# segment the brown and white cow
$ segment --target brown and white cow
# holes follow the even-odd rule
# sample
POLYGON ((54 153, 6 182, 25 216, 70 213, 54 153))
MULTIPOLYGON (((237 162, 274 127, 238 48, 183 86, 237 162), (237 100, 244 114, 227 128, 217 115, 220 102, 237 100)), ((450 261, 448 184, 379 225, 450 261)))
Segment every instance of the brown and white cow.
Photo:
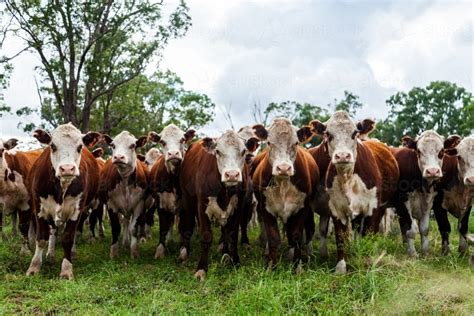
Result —
MULTIPOLYGON (((31 196, 32 211, 36 222, 36 249, 26 275, 34 275, 40 271, 44 249, 50 237, 50 227, 64 227, 62 242, 64 253, 60 276, 69 279, 73 279, 72 251, 76 230, 80 215, 88 209, 98 190, 99 170, 94 157, 84 146, 92 146, 98 141, 100 134, 93 132, 82 135, 80 131, 70 123, 57 127, 51 134, 43 130, 36 130, 33 135, 42 143, 48 146, 34 163, 28 177, 28 185, 31 196)), ((49 258, 54 261, 54 246, 48 249, 49 258)))
POLYGON ((443 144, 444 138, 432 130, 427 130, 422 133, 414 140, 408 136, 402 138, 403 148, 391 148, 399 166, 400 176, 397 190, 392 203, 394 205, 399 218, 402 236, 407 242, 407 251, 409 256, 416 256, 415 241, 416 232, 420 231, 422 253, 427 254, 429 250, 429 222, 430 214, 436 194, 435 186, 442 176, 443 157, 444 153, 443 144))
POLYGON ((23 238, 20 253, 25 254, 31 253, 28 246, 28 235, 31 218, 30 196, 27 187, 27 176, 34 162, 41 154, 42 150, 25 151, 17 151, 13 148, 17 145, 17 140, 13 138, 5 142, 0 141, 0 204, 4 205, 3 213, 8 214, 12 214, 13 233, 16 234, 16 216, 19 215, 19 228, 23 238))
POLYGON ((204 280, 208 267, 209 250, 212 242, 211 220, 224 228, 224 245, 223 252, 230 257, 233 264, 240 264, 237 249, 238 229, 242 212, 242 204, 244 200, 246 177, 243 176, 246 155, 249 151, 253 151, 257 148, 258 142, 257 138, 252 138, 245 142, 235 131, 227 131, 215 140, 207 137, 191 145, 181 166, 180 183, 182 194, 183 209, 180 215, 179 228, 181 240, 180 260, 186 260, 190 249, 190 242, 195 224, 195 219, 197 215, 201 236, 201 254, 195 275, 197 279, 204 280))
MULTIPOLYGON (((363 235, 368 232, 377 233, 384 208, 391 199, 396 189, 399 173, 397 162, 386 145, 376 140, 369 140, 363 141, 357 136, 369 133, 363 125, 356 125, 346 111, 339 111, 334 113, 328 121, 324 124, 316 120, 311 122, 315 133, 323 135, 331 161, 326 174, 326 185, 329 198, 329 207, 331 211, 335 227, 337 250, 338 255, 336 269, 336 273, 346 273, 345 244, 349 237, 352 222, 361 220, 361 231, 363 235)), ((367 128, 374 128, 369 124, 367 128)))
POLYGON ((161 258, 165 256, 165 246, 167 243, 167 237, 172 230, 172 227, 175 221, 175 217, 179 212, 179 207, 181 196, 181 191, 179 181, 181 168, 181 164, 185 156, 185 146, 193 139, 195 132, 192 128, 185 132, 174 124, 170 124, 163 129, 160 134, 153 132, 148 133, 150 140, 161 145, 161 150, 162 154, 153 165, 151 171, 151 189, 158 204, 158 212, 160 224, 160 233, 159 242, 155 254, 155 258, 161 258))
MULTIPOLYGON (((279 217, 284 224, 290 248, 294 248, 292 256, 294 267, 299 268, 301 256, 301 250, 303 246, 303 232, 305 228, 305 222, 309 220, 313 221, 312 209, 319 180, 319 168, 309 152, 299 144, 310 138, 312 134, 309 127, 304 127, 298 130, 287 118, 275 118, 267 130, 263 125, 254 125, 255 134, 263 141, 267 140, 267 148, 255 158, 258 164, 253 174, 253 184, 258 203, 257 208, 262 217, 268 241, 268 248, 269 264, 274 266, 277 262, 277 251, 281 241, 277 221, 279 217)), ((312 232, 307 232, 307 242, 311 242, 314 231, 314 227, 312 232)))
POLYGON ((144 163, 137 159, 136 150, 145 145, 147 141, 147 137, 143 136, 138 139, 127 131, 123 131, 113 139, 109 135, 104 135, 104 139, 112 149, 112 158, 106 161, 101 174, 100 191, 101 199, 107 206, 112 232, 112 239, 110 251, 110 257, 115 258, 118 256, 119 248, 118 240, 121 228, 119 215, 122 215, 124 219, 124 237, 123 242, 126 246, 130 245, 130 253, 132 258, 138 257, 138 227, 144 224, 144 211, 151 198, 148 193, 149 174, 144 163))
MULTIPOLYGON (((433 207, 438 226, 442 239, 442 249, 444 254, 449 253, 449 236, 451 229, 447 214, 449 212, 458 219, 458 230, 460 235, 459 246, 459 252, 464 253, 468 253, 468 241, 473 242, 472 236, 468 235, 469 218, 472 206, 474 203, 474 136, 462 138, 458 136, 449 136, 444 143, 447 155, 443 156, 443 176, 437 187, 438 194, 435 198, 433 207)), ((474 254, 470 260, 471 265, 474 265, 474 254)))

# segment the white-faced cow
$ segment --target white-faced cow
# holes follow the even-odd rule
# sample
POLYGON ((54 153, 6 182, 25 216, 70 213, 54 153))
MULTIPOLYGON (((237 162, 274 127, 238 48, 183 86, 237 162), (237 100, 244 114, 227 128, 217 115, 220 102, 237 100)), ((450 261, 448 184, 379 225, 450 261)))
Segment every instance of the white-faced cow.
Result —
MULTIPOLYGON (((337 257, 336 273, 346 273, 345 244, 350 236, 351 222, 360 223, 362 235, 368 232, 377 233, 380 221, 383 214, 383 209, 390 200, 395 192, 399 174, 397 163, 387 146, 379 141, 369 140, 363 141, 358 138, 359 134, 368 134, 364 124, 356 125, 347 112, 338 111, 324 124, 316 120, 311 122, 314 132, 323 136, 331 161, 326 174, 326 185, 329 198, 329 207, 332 213, 335 229, 338 259, 337 257)), ((368 124, 370 130, 374 125, 368 124)))
POLYGON ((183 208, 180 215, 179 228, 181 240, 180 260, 186 260, 190 249, 190 241, 197 216, 200 228, 201 238, 201 254, 195 277, 203 280, 208 268, 209 251, 212 241, 211 221, 223 226, 224 238, 223 252, 229 256, 233 264, 238 264, 240 260, 237 251, 238 228, 240 222, 245 191, 246 179, 243 175, 246 155, 250 151, 254 151, 258 145, 258 139, 252 138, 245 142, 235 131, 228 131, 216 139, 206 138, 191 145, 181 166, 180 183, 182 193, 183 208))
POLYGON ((98 190, 99 170, 94 157, 85 147, 94 145, 99 140, 100 134, 94 132, 90 132, 84 135, 70 123, 58 126, 51 134, 43 130, 36 130, 33 135, 42 143, 48 146, 34 163, 28 177, 28 185, 31 196, 32 209, 36 223, 36 250, 26 275, 33 275, 40 271, 44 249, 48 240, 50 240, 50 245, 47 256, 54 261, 54 234, 50 239, 50 224, 53 228, 64 227, 62 242, 64 253, 60 276, 69 279, 73 279, 72 250, 77 226, 81 213, 87 211, 98 190))
POLYGON ((112 231, 112 241, 110 251, 110 257, 114 258, 118 256, 119 247, 118 240, 121 228, 119 218, 120 213, 124 218, 124 245, 130 245, 130 253, 132 258, 138 257, 138 227, 144 225, 144 211, 146 207, 152 200, 148 193, 148 172, 144 163, 137 159, 136 149, 145 145, 147 141, 147 137, 143 136, 137 139, 127 131, 123 131, 113 139, 107 135, 103 137, 112 149, 112 158, 106 162, 101 174, 100 195, 103 202, 106 203, 110 220, 112 231))
POLYGON ((181 196, 181 191, 179 183, 181 164, 185 156, 185 147, 194 138, 195 132, 192 128, 185 132, 175 125, 171 124, 164 128, 160 134, 153 132, 148 133, 150 140, 161 145, 162 154, 155 163, 151 170, 151 189, 158 204, 158 212, 160 224, 160 233, 159 242, 155 254, 155 258, 161 258, 165 256, 165 246, 169 237, 176 215, 178 215, 181 196))
POLYGON ((17 144, 17 140, 13 138, 5 142, 0 141, 0 204, 4 205, 3 213, 12 215, 12 231, 16 236, 16 219, 18 213, 19 219, 19 228, 23 238, 20 254, 29 254, 28 241, 28 235, 31 218, 30 196, 27 187, 27 176, 34 162, 41 154, 42 150, 36 150, 24 152, 13 149, 17 144))
MULTIPOLYGON (((277 262, 277 250, 281 242, 280 234, 278 228, 277 221, 278 217, 283 221, 288 239, 289 246, 294 249, 292 256, 294 267, 298 268, 300 262, 303 243, 303 233, 306 221, 313 221, 312 208, 316 193, 316 187, 319 181, 319 168, 309 152, 299 145, 311 137, 312 133, 310 127, 304 127, 299 130, 286 118, 275 118, 268 129, 261 125, 254 125, 255 134, 263 141, 267 141, 267 149, 263 150, 255 159, 258 163, 253 174, 253 184, 258 203, 257 208, 262 217, 268 241, 268 248, 269 264, 274 266, 277 262)), ((311 232, 306 230, 306 242, 310 243, 314 233, 314 224, 311 232)))
POLYGON ((426 130, 414 140, 408 136, 402 138, 403 148, 391 148, 399 166, 400 176, 397 191, 393 200, 393 204, 399 217, 402 236, 407 242, 409 256, 416 256, 415 241, 416 234, 419 230, 421 237, 421 246, 423 254, 427 254, 429 249, 429 241, 428 237, 429 227, 429 217, 436 194, 435 185, 442 177, 442 168, 444 151, 443 146, 444 138, 432 130, 426 130))
MULTIPOLYGON (((451 229, 447 214, 449 212, 458 219, 458 230, 460 235, 459 246, 459 252, 464 253, 468 253, 468 241, 473 242, 473 237, 468 235, 468 223, 471 210, 474 200, 474 136, 462 138, 458 136, 449 136, 444 143, 446 154, 443 159, 443 176, 437 187, 438 194, 435 198, 433 207, 438 226, 442 239, 442 247, 443 253, 447 254, 450 250, 449 243, 449 236, 451 229)), ((470 260, 472 265, 474 265, 474 254, 470 260)))

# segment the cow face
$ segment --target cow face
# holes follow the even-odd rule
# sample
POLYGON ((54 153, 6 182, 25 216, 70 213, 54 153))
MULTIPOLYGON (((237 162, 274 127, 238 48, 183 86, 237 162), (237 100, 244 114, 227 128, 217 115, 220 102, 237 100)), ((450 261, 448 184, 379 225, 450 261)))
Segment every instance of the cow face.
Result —
POLYGON ((177 166, 179 166, 182 161, 184 157, 185 151, 185 145, 190 142, 193 138, 195 134, 195 130, 191 129, 184 133, 180 128, 173 124, 170 124, 164 128, 160 134, 154 132, 150 132, 148 137, 153 142, 161 144, 161 150, 165 160, 165 164, 168 172, 173 173, 175 172, 177 166))
MULTIPOLYGON (((257 139, 253 129, 252 126, 244 126, 237 132, 240 137, 246 142, 252 139, 257 139)), ((250 165, 252 162, 255 156, 255 152, 258 147, 258 140, 255 144, 256 146, 255 150, 251 150, 246 154, 245 159, 246 163, 250 165)))
POLYGON ((416 150, 418 158, 418 164, 423 177, 428 180, 435 180, 442 177, 442 161, 444 153, 443 143, 445 139, 433 130, 428 130, 424 132, 414 140, 408 136, 402 137, 402 142, 403 146, 416 150))
POLYGON ((474 136, 467 137, 461 140, 460 136, 450 136, 445 142, 445 149, 449 155, 457 155, 458 161, 458 169, 460 178, 466 186, 474 187, 474 136))
POLYGON ((202 144, 207 152, 216 156, 218 170, 221 175, 221 181, 227 186, 232 186, 236 185, 240 182, 242 182, 242 172, 245 160, 245 157, 247 153, 256 149, 255 143, 259 143, 257 139, 253 137, 245 142, 235 131, 226 131, 223 135, 216 139, 214 139, 207 137, 203 139, 202 144))
POLYGON ((70 123, 66 124, 60 125, 50 134, 46 131, 41 129, 36 130, 33 135, 40 143, 49 145, 51 163, 55 172, 55 176, 59 178, 62 184, 67 184, 80 174, 79 168, 83 146, 93 146, 98 140, 101 134, 94 132, 89 132, 85 135, 81 134, 80 130, 70 123))
POLYGON ((0 142, 0 167, 3 163, 3 156, 4 152, 5 152, 12 149, 17 145, 18 141, 17 139, 13 138, 12 138, 5 142, 4 143, 1 139, 0 142))
POLYGON ((345 173, 352 173, 357 157, 358 134, 365 134, 368 132, 358 129, 363 127, 362 124, 358 127, 350 117, 348 113, 344 111, 339 111, 334 113, 330 119, 324 124, 316 120, 310 123, 312 126, 315 133, 323 136, 325 144, 327 144, 328 152, 331 158, 331 162, 335 165, 338 172, 342 171, 345 173))
POLYGON ((144 158, 145 158, 144 161, 147 166, 147 167, 150 171, 151 169, 156 161, 157 161, 160 156, 161 158, 161 152, 156 148, 151 148, 146 154, 144 158))
POLYGON ((294 163, 296 158, 298 146, 302 142, 307 140, 308 136, 312 134, 309 127, 304 127, 299 130, 292 125, 291 121, 285 118, 275 118, 267 131, 263 125, 256 125, 253 127, 256 135, 261 140, 267 140, 267 144, 269 149, 269 162, 272 167, 272 175, 279 177, 290 177, 294 175, 294 163))
POLYGON ((118 171, 122 177, 126 177, 130 175, 134 171, 136 167, 137 159, 136 149, 145 145, 147 141, 147 136, 142 136, 137 140, 132 134, 127 131, 124 131, 119 134, 112 140, 108 135, 104 135, 105 139, 112 149, 112 163, 116 166, 118 171))

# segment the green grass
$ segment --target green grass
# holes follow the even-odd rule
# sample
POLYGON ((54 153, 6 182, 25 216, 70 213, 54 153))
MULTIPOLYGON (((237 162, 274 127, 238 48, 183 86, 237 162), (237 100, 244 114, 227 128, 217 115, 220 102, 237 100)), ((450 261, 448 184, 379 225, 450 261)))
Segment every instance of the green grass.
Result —
MULTIPOLYGON (((90 244, 82 241, 78 245, 78 257, 74 262, 75 281, 59 280, 59 272, 62 253, 59 241, 57 247, 57 263, 53 265, 45 261, 39 275, 32 277, 24 276, 31 258, 19 257, 19 238, 13 238, 7 228, 6 237, 0 243, 0 314, 64 314, 68 313, 79 314, 148 314, 152 312, 168 314, 305 314, 317 312, 323 314, 461 314, 472 315, 474 311, 474 270, 468 265, 468 257, 460 257, 457 252, 458 233, 454 230, 451 235, 452 252, 449 256, 441 257, 441 241, 436 226, 432 221, 430 236, 431 255, 417 259, 408 259, 398 231, 386 238, 379 236, 356 240, 351 247, 347 261, 349 274, 341 276, 334 274, 335 256, 334 236, 330 238, 330 260, 322 261, 317 254, 304 264, 304 273, 294 275, 286 258, 285 245, 281 250, 281 262, 273 272, 265 269, 261 248, 255 242, 259 229, 251 229, 252 247, 250 251, 240 250, 242 266, 238 268, 222 264, 214 244, 210 269, 205 281, 201 283, 192 278, 199 251, 198 240, 194 241, 190 260, 184 264, 177 263, 178 244, 172 244, 166 258, 158 261, 153 259, 156 239, 140 245, 140 259, 131 260, 126 249, 121 248, 121 256, 113 261, 109 259, 109 234, 106 241, 90 244)), ((470 231, 474 231, 473 218, 470 231)), ((155 239, 158 230, 154 227, 155 239)))

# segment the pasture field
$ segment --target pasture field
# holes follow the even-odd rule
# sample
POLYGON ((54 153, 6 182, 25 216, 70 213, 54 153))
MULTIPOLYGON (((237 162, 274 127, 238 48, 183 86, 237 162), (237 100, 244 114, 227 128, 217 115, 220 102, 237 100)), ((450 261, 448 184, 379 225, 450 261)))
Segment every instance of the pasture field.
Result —
MULTIPOLYGON (((60 263, 62 254, 60 243, 57 244, 57 261, 54 266, 45 261, 41 273, 33 277, 24 276, 31 258, 18 256, 19 238, 12 238, 8 227, 0 244, 0 314, 85 314, 89 315, 118 314, 231 314, 333 314, 453 314, 474 315, 474 269, 470 268, 467 257, 460 257, 457 252, 458 235, 452 220, 453 231, 451 235, 452 248, 451 255, 441 256, 441 237, 432 218, 430 236, 431 255, 415 259, 407 258, 397 227, 389 237, 380 236, 357 239, 349 251, 348 275, 334 275, 335 255, 334 235, 330 239, 330 259, 322 262, 317 253, 304 264, 304 271, 299 275, 293 275, 287 257, 285 243, 281 249, 281 262, 273 272, 265 269, 261 249, 256 243, 258 228, 251 229, 252 249, 240 251, 242 266, 236 268, 222 264, 214 242, 210 269, 206 280, 201 283, 192 278, 197 261, 199 243, 195 237, 190 260, 182 265, 177 263, 178 244, 174 243, 166 258, 159 261, 152 259, 157 242, 153 240, 140 245, 140 259, 131 260, 128 251, 122 248, 120 257, 113 261, 108 258, 110 230, 106 225, 106 241, 92 243, 84 241, 78 242, 78 257, 74 262, 75 281, 59 280, 60 263)), ((471 214, 470 232, 474 231, 474 218, 471 214)), ((155 225, 154 234, 155 239, 158 229, 155 225)), ((419 249, 419 235, 416 248, 419 249)))

